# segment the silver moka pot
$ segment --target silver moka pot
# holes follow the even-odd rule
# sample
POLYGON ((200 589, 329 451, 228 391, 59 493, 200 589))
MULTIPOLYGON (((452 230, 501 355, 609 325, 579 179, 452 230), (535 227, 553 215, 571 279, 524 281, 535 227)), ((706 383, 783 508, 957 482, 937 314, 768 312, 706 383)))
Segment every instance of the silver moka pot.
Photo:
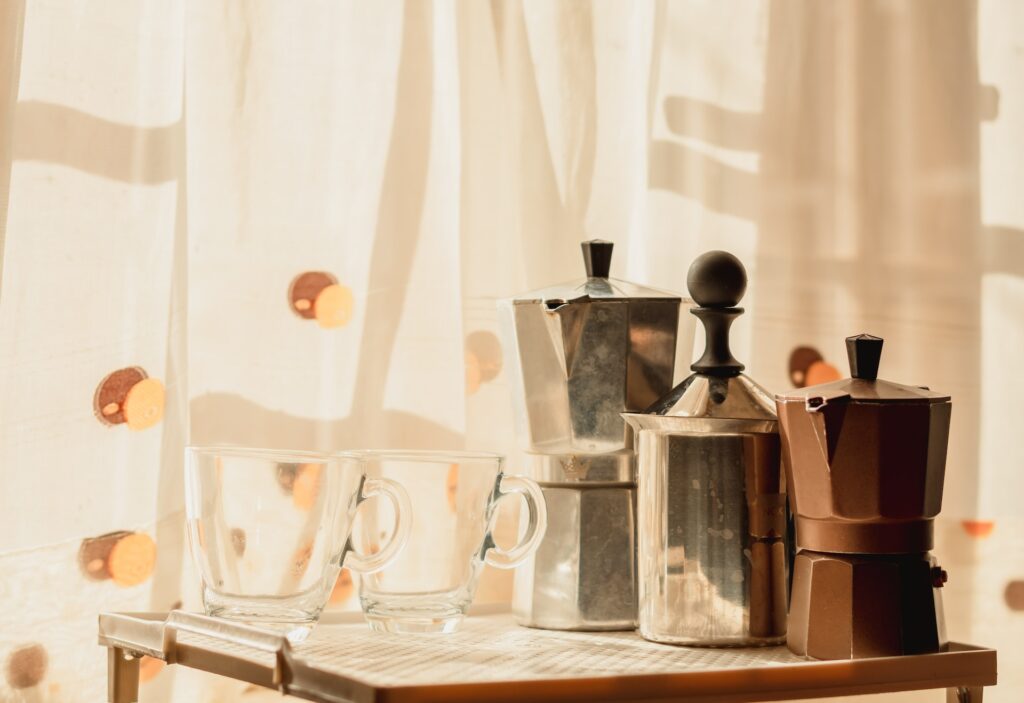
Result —
POLYGON ((602 630, 635 629, 637 617, 636 578, 636 485, 631 433, 619 413, 645 408, 672 386, 680 301, 678 295, 609 278, 612 243, 596 240, 582 243, 586 279, 522 295, 499 304, 514 387, 518 433, 529 458, 529 474, 541 485, 547 504, 548 530, 537 552, 516 572, 512 607, 519 622, 528 626, 565 630, 602 630))
POLYGON ((690 311, 703 322, 708 340, 704 355, 690 367, 695 372, 644 412, 623 415, 637 433, 639 502, 638 535, 639 631, 648 640, 699 646, 751 646, 785 642, 787 618, 786 559, 786 494, 780 466, 780 440, 773 396, 742 372, 745 367, 730 354, 728 328, 743 309, 735 307, 746 288, 746 273, 740 261, 726 251, 703 254, 692 264, 687 278, 690 294, 699 306, 690 311))

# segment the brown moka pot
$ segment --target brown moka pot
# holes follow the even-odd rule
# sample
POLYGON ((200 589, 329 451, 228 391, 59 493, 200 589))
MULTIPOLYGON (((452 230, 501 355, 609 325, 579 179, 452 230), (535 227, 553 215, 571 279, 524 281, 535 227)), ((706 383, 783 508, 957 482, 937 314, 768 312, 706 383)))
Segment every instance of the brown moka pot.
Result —
POLYGON ((793 652, 824 660, 934 652, 946 645, 940 591, 947 576, 928 552, 933 548, 933 521, 941 507, 951 406, 950 397, 924 387, 908 386, 877 379, 883 340, 866 334, 846 339, 852 378, 776 395, 784 462, 796 525, 797 554, 794 564, 788 643, 793 652))

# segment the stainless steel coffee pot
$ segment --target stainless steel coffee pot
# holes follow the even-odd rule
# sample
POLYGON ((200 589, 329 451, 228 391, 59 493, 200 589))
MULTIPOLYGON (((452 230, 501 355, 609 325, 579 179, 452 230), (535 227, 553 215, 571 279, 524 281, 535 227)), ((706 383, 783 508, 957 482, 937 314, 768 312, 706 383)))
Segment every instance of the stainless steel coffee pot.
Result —
POLYGON ((540 483, 547 503, 548 529, 539 549, 516 573, 512 608, 521 624, 543 628, 573 630, 635 629, 637 613, 635 557, 636 503, 635 467, 631 433, 619 413, 645 408, 672 386, 680 302, 678 295, 609 278, 612 243, 595 240, 582 243, 587 278, 502 301, 499 306, 510 364, 519 436, 528 455, 530 476, 540 483))
POLYGON ((699 307, 690 310, 704 323, 708 342, 703 357, 690 367, 695 372, 644 412, 622 415, 637 433, 639 629, 643 637, 653 641, 702 646, 750 646, 782 643, 786 634, 786 494, 780 467, 780 443, 774 397, 741 372, 745 367, 732 356, 728 342, 729 325, 743 310, 736 307, 746 288, 746 274, 741 262, 726 252, 708 252, 693 262, 688 275, 689 292, 699 307))

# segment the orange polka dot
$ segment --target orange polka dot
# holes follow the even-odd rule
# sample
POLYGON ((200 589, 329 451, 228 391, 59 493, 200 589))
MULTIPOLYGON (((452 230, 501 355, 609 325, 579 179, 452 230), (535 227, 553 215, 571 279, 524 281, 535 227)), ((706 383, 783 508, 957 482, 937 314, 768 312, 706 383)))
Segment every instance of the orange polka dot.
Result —
POLYGON ((313 304, 314 315, 320 327, 325 328, 335 328, 345 326, 350 320, 353 314, 354 302, 352 292, 348 287, 338 284, 325 287, 319 294, 313 304))
POLYGON ((316 501, 319 492, 321 464, 305 464, 298 467, 292 486, 292 497, 293 503, 298 509, 307 510, 312 508, 316 501))
POLYGON ((352 576, 348 569, 342 569, 336 581, 330 597, 330 603, 337 605, 346 602, 353 595, 354 587, 352 576))
POLYGON ((812 386, 839 380, 841 376, 837 368, 824 361, 816 361, 808 367, 805 378, 805 386, 812 386))
POLYGON ((141 683, 145 683, 153 679, 165 668, 166 664, 164 661, 144 654, 140 661, 139 678, 141 683))
POLYGON ((451 512, 455 513, 457 509, 457 496, 458 486, 459 468, 458 464, 452 463, 447 476, 446 484, 447 498, 451 512))
POLYGON ((473 395, 479 390, 482 383, 483 377, 481 365, 475 354, 467 352, 465 356, 465 391, 467 395, 473 395))
POLYGON ((503 363, 501 344, 496 335, 489 331, 483 330, 477 330, 468 335, 465 341, 465 347, 467 358, 470 354, 475 357, 480 368, 480 382, 488 382, 496 378, 501 371, 503 363))
POLYGON ((151 427, 156 424, 162 419, 165 402, 165 392, 163 384, 157 379, 147 378, 134 385, 128 392, 123 405, 123 411, 126 423, 132 430, 141 430, 151 427))
POLYGON ((113 581, 119 586, 128 587, 139 585, 148 579, 152 573, 155 566, 156 556, 156 545, 150 536, 144 533, 132 533, 119 540, 113 547, 108 558, 108 570, 113 581))
POLYGON ((987 538, 993 531, 996 524, 992 521, 981 521, 963 520, 961 523, 962 527, 967 534, 975 538, 987 538))

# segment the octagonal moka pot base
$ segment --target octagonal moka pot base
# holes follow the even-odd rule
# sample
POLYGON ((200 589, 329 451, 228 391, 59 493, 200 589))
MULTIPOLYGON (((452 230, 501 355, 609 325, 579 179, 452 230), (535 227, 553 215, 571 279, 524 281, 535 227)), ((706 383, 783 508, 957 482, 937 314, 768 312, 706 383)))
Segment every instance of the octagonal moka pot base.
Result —
POLYGON ((796 555, 789 618, 788 646, 794 653, 829 660, 939 652, 947 644, 940 590, 945 580, 945 572, 938 567, 935 558, 928 554, 904 555, 841 555, 804 551, 796 555))

